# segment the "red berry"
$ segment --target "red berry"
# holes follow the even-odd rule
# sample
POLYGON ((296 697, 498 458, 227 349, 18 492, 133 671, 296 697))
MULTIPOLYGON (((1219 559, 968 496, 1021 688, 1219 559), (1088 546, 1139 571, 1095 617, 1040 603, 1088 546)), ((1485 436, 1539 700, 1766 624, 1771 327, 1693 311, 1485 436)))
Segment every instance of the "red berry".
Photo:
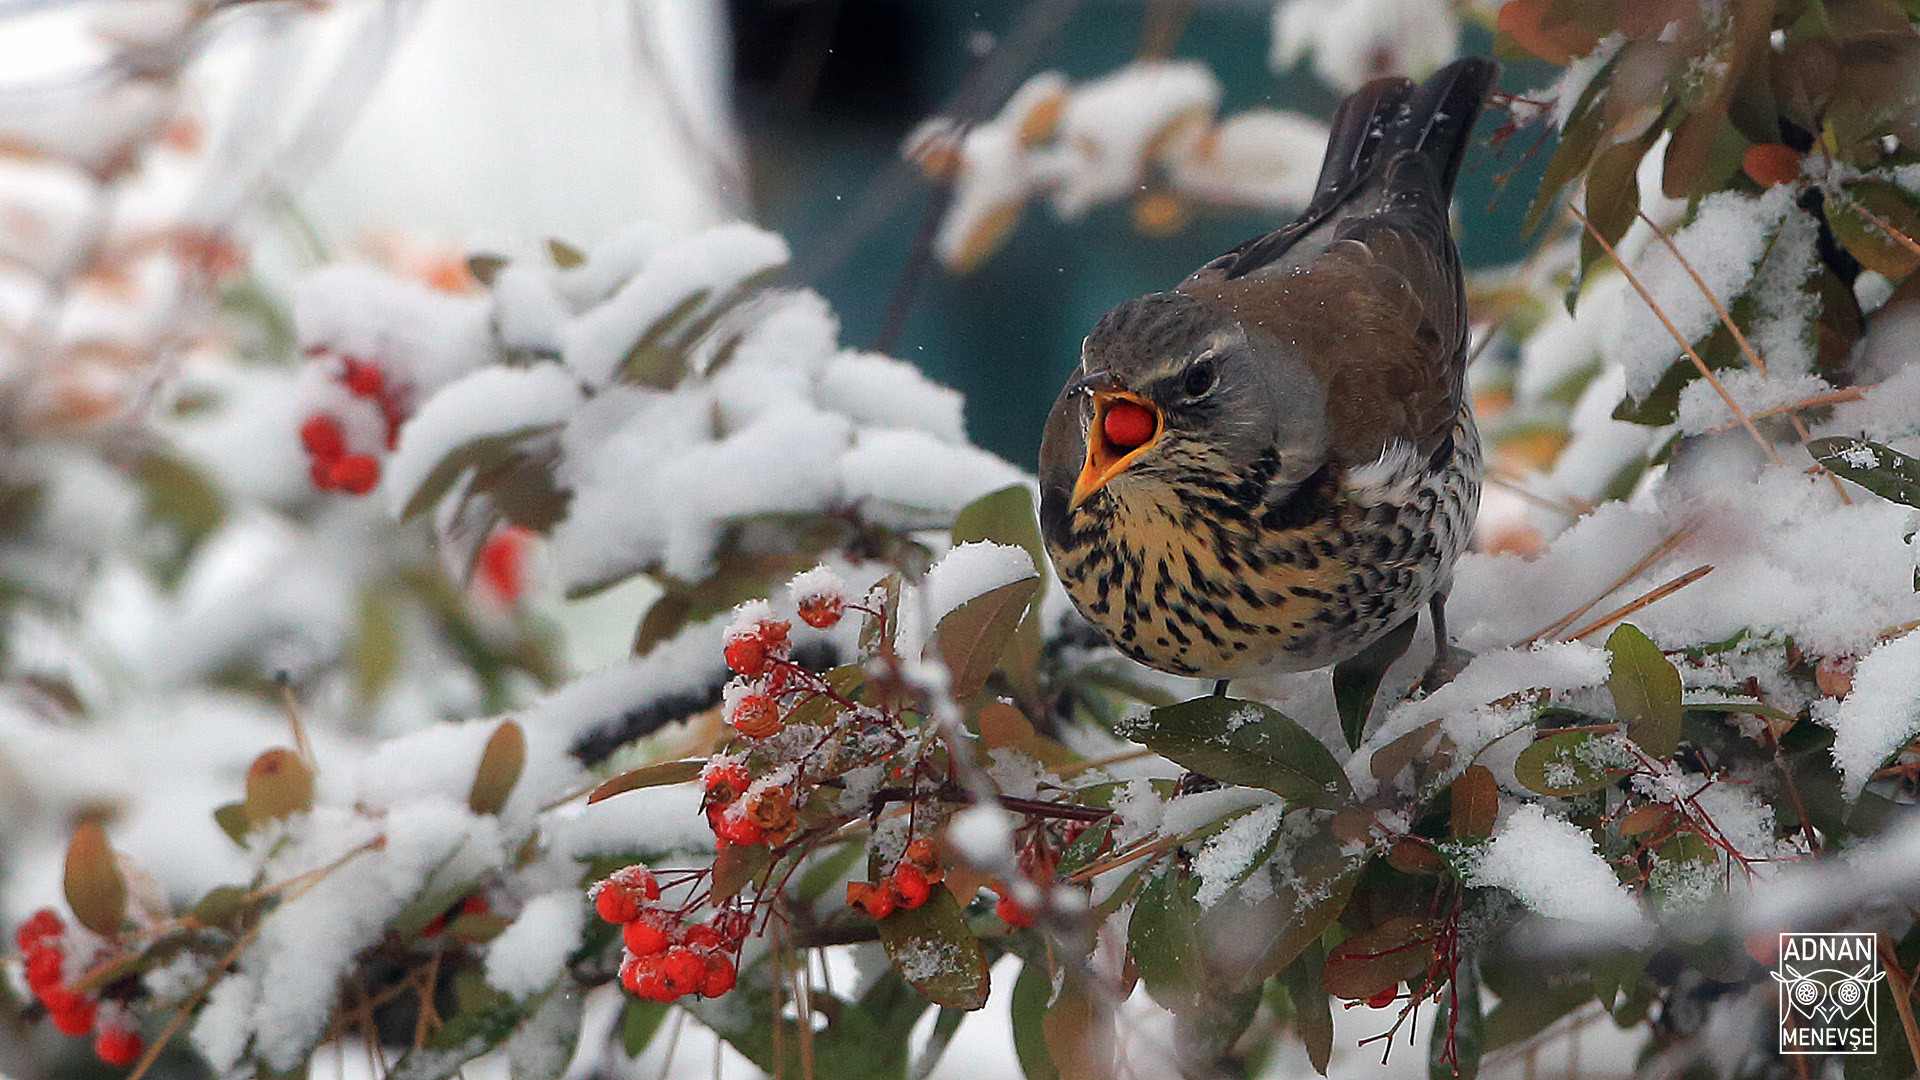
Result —
POLYGON ((139 1056, 143 1048, 142 1038, 138 1030, 109 1026, 100 1028, 96 1035, 94 1049, 97 1057, 105 1064, 116 1067, 130 1066, 139 1056))
POLYGON ((510 604, 517 601, 524 587, 523 538, 516 529, 506 529, 492 535, 483 546, 478 557, 478 569, 480 577, 501 599, 510 604))
POLYGON ((728 722, 748 738, 763 739, 780 732, 784 722, 777 705, 767 696, 756 694, 742 696, 735 704, 728 722))
POLYGON ((800 601, 798 608, 798 615, 801 620, 810 626, 821 629, 830 628, 838 622, 843 612, 844 600, 837 596, 810 596, 800 601))
POLYGON ((648 902, 658 900, 660 896, 660 888, 654 876, 646 866, 639 864, 633 864, 616 871, 606 880, 610 883, 619 885, 638 898, 648 902))
POLYGON ((487 901, 481 896, 476 894, 467 896, 460 904, 459 915, 481 915, 490 913, 490 907, 487 901))
POLYGON ((731 760, 709 761, 702 772, 701 779, 703 788, 711 801, 724 805, 733 801, 750 785, 751 779, 745 767, 740 762, 731 760))
POLYGON ((98 1004, 93 1000, 61 990, 55 997, 42 999, 48 1009, 49 1020, 58 1031, 69 1036, 79 1036, 87 1034, 93 1028, 98 1004))
POLYGON ((675 948, 666 953, 661 962, 660 971, 665 988, 675 997, 698 992, 704 984, 707 974, 707 965, 704 958, 685 948, 675 948))
POLYGON ((385 387, 385 377, 381 368, 375 364, 365 362, 350 358, 343 358, 343 371, 340 381, 354 396, 367 397, 374 397, 379 395, 385 387))
POLYGON ((1002 896, 996 901, 995 910, 996 916, 1011 927, 1020 928, 1031 926, 1034 921, 1033 915, 1007 896, 1002 896))
POLYGON ((658 965, 652 959, 628 955, 623 959, 620 971, 620 979, 624 987, 630 992, 644 997, 641 987, 641 981, 646 973, 658 965))
POLYGON ((730 669, 750 677, 760 674, 766 668, 768 656, 765 643, 753 637, 743 637, 727 643, 724 650, 724 659, 730 669))
POLYGON ((910 840, 904 850, 906 860, 924 870, 938 865, 932 842, 925 836, 910 840))
POLYGON ((900 906, 909 909, 915 909, 925 903, 931 892, 931 885, 926 876, 920 869, 908 863, 901 863, 894 872, 892 886, 899 899, 900 906))
POLYGON ((339 420, 328 414, 316 413, 309 416, 299 428, 299 436, 303 446, 312 457, 319 461, 330 461, 341 456, 345 449, 344 432, 339 420))
POLYGON ((323 491, 336 489, 337 485, 333 482, 331 467, 336 459, 321 460, 317 458, 311 461, 309 468, 309 474, 310 480, 314 487, 323 491))
POLYGON ((1377 993, 1365 999, 1365 1004, 1374 1009, 1386 1008, 1398 998, 1398 986, 1389 986, 1377 993))
POLYGON ((1102 419, 1102 430, 1107 441, 1122 450, 1130 450, 1146 444, 1153 436, 1157 428, 1157 419, 1151 411, 1142 405, 1129 401, 1120 401, 1108 407, 1102 419))
POLYGON ((22 953, 30 952, 45 939, 59 936, 64 931, 64 925, 56 913, 49 908, 42 908, 35 912, 17 928, 14 940, 17 947, 22 953))
POLYGON ((714 998, 725 994, 734 987, 736 979, 734 965, 727 958, 719 956, 709 956, 706 961, 707 966, 705 976, 699 992, 703 997, 714 998))
POLYGON ((628 952, 637 957, 651 956, 663 952, 669 945, 668 934, 651 920, 642 918, 625 924, 622 932, 623 942, 628 952))
POLYGON ((610 882, 603 882, 594 894, 593 901, 596 912, 603 921, 617 925, 630 923, 639 916, 641 908, 638 900, 625 889, 614 885, 610 882))
POLYGON ((704 923, 697 923, 686 927, 681 941, 687 948, 702 952, 710 952, 723 947, 725 943, 722 936, 715 926, 704 923))
POLYGON ((371 456, 364 454, 347 454, 327 464, 327 478, 331 486, 355 495, 364 495, 377 485, 380 475, 380 466, 371 456))
POLYGON ((37 996, 44 998, 50 990, 62 985, 63 956, 58 948, 38 945, 26 956, 26 980, 30 990, 37 996))
POLYGON ((731 818, 723 815, 715 830, 718 837, 728 843, 740 846, 753 846, 764 842, 764 829, 752 820, 744 818, 731 818))

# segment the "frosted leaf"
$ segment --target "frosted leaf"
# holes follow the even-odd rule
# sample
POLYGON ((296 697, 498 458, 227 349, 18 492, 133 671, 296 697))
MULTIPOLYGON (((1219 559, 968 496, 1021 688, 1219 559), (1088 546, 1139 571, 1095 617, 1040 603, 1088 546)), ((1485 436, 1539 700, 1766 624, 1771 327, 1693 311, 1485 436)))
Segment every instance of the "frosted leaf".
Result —
POLYGON ((1481 851, 1469 870, 1469 885, 1504 888, 1535 913, 1552 918, 1624 928, 1642 923, 1638 904, 1595 849, 1590 834, 1567 821, 1549 816, 1539 804, 1525 804, 1514 810, 1481 851))
POLYGON ((519 915, 486 947, 485 974, 488 984, 514 997, 526 997, 552 985, 564 974, 567 957, 578 947, 586 924, 585 908, 579 891, 570 888, 544 893, 529 900, 519 915))
POLYGON ((956 546, 928 571, 921 590, 929 624, 936 624, 947 614, 966 602, 1000 587, 1036 576, 1032 557, 1024 548, 987 541, 977 541, 956 546))
POLYGON ((1208 841, 1194 860, 1193 870, 1202 878, 1195 898, 1202 907, 1210 907, 1226 894, 1227 890, 1251 868, 1287 811, 1285 803, 1275 803, 1254 810, 1236 819, 1208 841))
MULTIPOLYGON (((1793 188, 1778 184, 1756 198, 1730 191, 1717 192, 1702 199, 1692 221, 1672 235, 1675 246, 1723 308, 1752 283, 1756 267, 1785 216, 1793 209, 1793 188)), ((1637 399, 1643 397, 1682 353, 1674 337, 1636 290, 1620 293, 1620 308, 1607 322, 1602 341, 1605 357, 1627 370, 1627 391, 1637 399)), ((1633 262, 1634 275, 1678 333, 1690 344, 1703 339, 1720 321, 1713 304, 1664 243, 1650 243, 1633 262)))
POLYGON ((1060 182, 1052 195, 1055 210, 1063 219, 1076 219, 1096 204, 1131 193, 1149 165, 1149 151, 1174 159, 1190 151, 1189 142, 1210 122, 1221 98, 1221 88, 1205 65, 1190 61, 1142 60, 1078 87, 1069 99, 1061 116, 1058 142, 1067 158, 1060 182))
POLYGON ((847 500, 861 507, 863 517, 877 524, 907 527, 945 526, 959 510, 980 497, 1013 484, 1029 482, 1029 476, 992 453, 970 446, 957 446, 920 431, 893 429, 867 429, 856 432, 853 448, 840 459, 840 470, 847 500))
POLYGON ((1826 698, 1815 704, 1814 719, 1835 731, 1831 753, 1842 778, 1842 794, 1850 800, 1858 797, 1875 770, 1893 753, 1920 732, 1920 631, 1910 631, 1875 647, 1856 665, 1851 691, 1836 705, 1826 698))
MULTIPOLYGON (((1748 417, 1782 406, 1829 392, 1833 388, 1823 379, 1813 374, 1783 375, 1770 373, 1766 376, 1749 369, 1733 369, 1718 373, 1721 384, 1748 417)), ((1676 418, 1679 431, 1684 434, 1702 434, 1739 423, 1718 392, 1703 378, 1687 384, 1681 391, 1676 418)))
POLYGON ((750 277, 786 263, 789 251, 782 237, 748 225, 730 224, 707 230, 652 252, 641 269, 606 300, 567 325, 561 333, 564 361, 587 381, 600 386, 611 380, 619 364, 652 326, 688 299, 704 291, 703 307, 716 301, 750 277))
POLYGON ((489 436, 506 436, 561 424, 582 401, 578 378, 559 365, 550 363, 521 368, 490 366, 474 372, 446 386, 426 400, 402 428, 399 446, 382 469, 391 513, 400 515, 432 472, 463 446, 489 436))
POLYGON ((1311 51, 1315 75, 1329 86, 1350 94, 1372 78, 1396 73, 1421 78, 1458 56, 1460 27, 1452 5, 1442 0, 1288 0, 1275 10, 1270 64, 1276 71, 1291 67, 1311 51))

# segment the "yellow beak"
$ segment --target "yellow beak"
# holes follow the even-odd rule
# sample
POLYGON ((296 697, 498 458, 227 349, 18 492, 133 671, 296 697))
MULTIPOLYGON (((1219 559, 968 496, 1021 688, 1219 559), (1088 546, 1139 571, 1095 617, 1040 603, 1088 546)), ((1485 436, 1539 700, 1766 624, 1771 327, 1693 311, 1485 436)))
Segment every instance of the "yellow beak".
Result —
POLYGON ((1093 414, 1087 437, 1087 450, 1085 462, 1071 494, 1070 507, 1075 508, 1126 468, 1132 461, 1155 445, 1163 428, 1159 410, 1145 399, 1126 391, 1091 391, 1093 414), (1111 406, 1121 402, 1128 402, 1143 408, 1153 417, 1154 425, 1151 435, 1137 446, 1121 447, 1111 442, 1106 435, 1106 415, 1111 406))

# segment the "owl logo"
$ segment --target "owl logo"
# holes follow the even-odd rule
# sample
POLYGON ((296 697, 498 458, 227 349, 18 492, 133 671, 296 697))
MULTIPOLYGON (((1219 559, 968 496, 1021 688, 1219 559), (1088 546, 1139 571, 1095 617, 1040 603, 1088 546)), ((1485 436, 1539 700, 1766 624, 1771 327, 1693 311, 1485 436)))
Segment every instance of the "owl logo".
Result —
POLYGON ((1824 1025, 1833 1025, 1837 1019, 1848 1022, 1867 1007, 1872 995, 1872 985, 1885 977, 1885 971, 1874 971, 1871 962, 1850 974, 1839 969, 1825 968, 1802 974, 1789 964, 1781 963, 1782 971, 1769 972, 1776 981, 1781 984, 1783 996, 1793 1012, 1824 1025))

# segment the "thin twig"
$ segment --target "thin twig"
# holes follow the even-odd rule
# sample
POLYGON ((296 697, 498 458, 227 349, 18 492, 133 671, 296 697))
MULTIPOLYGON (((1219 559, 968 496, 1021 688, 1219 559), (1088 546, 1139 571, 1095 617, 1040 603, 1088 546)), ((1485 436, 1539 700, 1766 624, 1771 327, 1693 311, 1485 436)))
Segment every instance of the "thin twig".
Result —
POLYGON ((1599 603, 1627 584, 1668 554, 1693 533, 1695 525, 1683 524, 1629 567, 1603 590, 1586 603, 1516 643, 1514 648, 1521 648, 1541 639, 1556 635, 1585 614, 1599 603))
POLYGON ((1482 479, 1485 483, 1501 488, 1539 506, 1571 518, 1578 518, 1592 511, 1593 506, 1582 499, 1570 497, 1563 501, 1557 501, 1551 497, 1531 491, 1522 485, 1517 474, 1496 465, 1488 470, 1482 479))
POLYGON ((1891 945, 1889 937, 1884 932, 1876 935, 1878 953, 1888 977, 1896 1011, 1900 1019, 1912 1060, 1920 1063, 1920 1025, 1917 1025, 1912 1005, 1913 987, 1891 945))
POLYGON ((1713 570, 1713 565, 1700 566, 1677 577, 1613 611, 1573 633, 1566 636, 1565 640, 1578 640, 1634 613, 1697 581, 1713 570))
POLYGON ((305 728, 300 711, 292 691, 291 680, 280 678, 279 683, 283 703, 287 713, 297 752, 304 763, 312 770, 318 767, 305 728))
POLYGON ((1568 211, 1578 220, 1612 261, 1711 386, 1720 396, 1731 412, 1738 418, 1771 463, 1780 467, 1784 464, 1768 440, 1762 435, 1687 339, 1672 323, 1651 295, 1617 254, 1612 246, 1580 211, 1568 206, 1568 211))
MULTIPOLYGON (((1727 310, 1681 252, 1668 233, 1642 211, 1637 211, 1639 217, 1665 245, 1708 302, 1754 370, 1764 378, 1767 374, 1767 366, 1763 357, 1753 346, 1727 310)), ((1811 434, 1796 413, 1788 411, 1788 418, 1803 448, 1811 439, 1811 434)), ((1852 505, 1837 476, 1827 470, 1822 470, 1845 505, 1852 505)))
POLYGON ((184 1024, 189 1014, 194 1010, 225 974, 227 968, 236 961, 239 954, 254 938, 259 928, 257 924, 240 935, 233 946, 215 966, 212 973, 176 1011, 160 1035, 148 1048, 128 1075, 126 1080, 141 1080, 164 1050, 170 1040, 184 1024))
POLYGON ((1059 778, 1066 779, 1090 770, 1128 762, 1152 756, 1155 752, 1143 746, 1102 756, 1064 764, 1053 770, 1059 778))

